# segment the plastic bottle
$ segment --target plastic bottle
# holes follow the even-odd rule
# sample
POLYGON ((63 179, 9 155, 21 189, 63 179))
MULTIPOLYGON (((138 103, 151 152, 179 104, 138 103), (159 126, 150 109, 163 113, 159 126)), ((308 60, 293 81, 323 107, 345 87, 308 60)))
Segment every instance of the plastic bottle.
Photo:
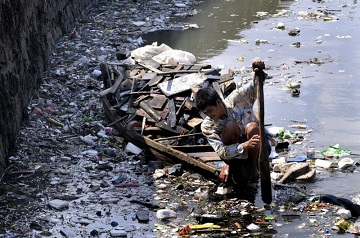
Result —
POLYGON ((104 129, 107 135, 116 135, 116 136, 120 135, 120 132, 116 129, 112 127, 105 127, 104 129))

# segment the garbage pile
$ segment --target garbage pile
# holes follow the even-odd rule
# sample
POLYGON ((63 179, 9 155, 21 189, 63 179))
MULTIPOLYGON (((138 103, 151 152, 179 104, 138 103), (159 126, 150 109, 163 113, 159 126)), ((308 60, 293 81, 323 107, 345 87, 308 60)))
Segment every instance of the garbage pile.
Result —
POLYGON ((124 60, 108 62, 102 65, 102 75, 104 80, 105 90, 100 92, 100 96, 109 102, 114 110, 121 119, 113 123, 121 123, 129 130, 137 130, 139 134, 151 137, 154 141, 158 140, 161 143, 173 144, 183 142, 195 143, 190 140, 180 140, 191 132, 191 138, 197 144, 205 144, 206 142, 200 132, 199 126, 202 121, 202 116, 194 106, 192 88, 205 86, 203 84, 210 84, 217 85, 221 94, 220 88, 223 88, 224 92, 230 91, 233 84, 232 75, 220 75, 219 69, 215 69, 207 64, 197 64, 195 56, 188 52, 173 49, 163 43, 159 47, 156 42, 134 50, 124 60), (165 139, 161 140, 166 136, 183 136, 177 140, 165 139))
MULTIPOLYGON (((174 16, 191 15, 189 3, 169 2, 162 5, 155 1, 112 1, 113 5, 100 1, 97 9, 84 17, 71 34, 60 41, 49 63, 50 71, 28 108, 29 122, 24 125, 17 142, 18 151, 9 159, 9 165, 0 188, 0 237, 8 237, 186 237, 193 236, 202 237, 259 236, 274 235, 280 229, 285 228, 307 231, 309 227, 316 229, 316 235, 328 235, 347 232, 359 235, 358 206, 360 198, 353 198, 353 201, 329 195, 313 196, 306 193, 306 189, 300 189, 297 172, 286 175, 287 171, 312 171, 314 167, 317 173, 339 171, 352 173, 358 164, 348 155, 352 153, 337 146, 310 151, 308 156, 303 148, 304 158, 292 152, 292 147, 300 145, 310 131, 303 124, 298 132, 282 131, 277 135, 279 142, 274 151, 272 162, 283 175, 274 178, 276 192, 273 205, 256 207, 253 202, 234 197, 230 194, 218 195, 214 193, 218 184, 205 178, 200 174, 184 170, 178 165, 166 167, 154 157, 148 158, 142 150, 124 139, 105 117, 99 96, 108 97, 120 111, 125 111, 125 105, 132 107, 125 95, 132 95, 142 89, 142 79, 147 83, 158 79, 147 70, 157 66, 147 62, 130 69, 138 72, 130 77, 137 79, 137 84, 118 80, 121 75, 126 75, 119 65, 100 63, 122 60, 143 43, 140 34, 156 29, 173 29, 191 27, 180 24, 171 24, 166 20, 174 16), (289 162, 301 168, 297 170, 283 168, 289 162), (101 74, 108 75, 104 82, 101 74), (332 166, 326 166, 328 160, 332 166), (282 184, 275 182, 282 179, 282 184)), ((168 62, 162 71, 165 75, 171 72, 177 74, 184 70, 196 70, 215 80, 223 80, 209 65, 197 65, 190 61, 193 68, 173 68, 174 62, 168 62)), ((137 112, 146 119, 144 130, 157 123, 155 119, 143 113, 137 112)), ((128 119, 127 125, 143 130, 143 118, 134 124, 128 119)), ((153 88, 172 97, 172 86, 168 92, 168 83, 162 88, 153 88)), ((174 101, 175 105, 188 107, 186 97, 174 101)), ((161 97, 158 102, 152 101, 150 105, 159 105, 165 97, 161 97)), ((190 122, 191 118, 185 118, 179 122, 190 122)), ((316 182, 316 177, 311 176, 309 181, 316 182)), ((165 127, 172 120, 164 120, 165 127)), ((233 84, 225 85, 228 91, 233 84)), ((258 191, 255 184, 253 190, 258 191)))

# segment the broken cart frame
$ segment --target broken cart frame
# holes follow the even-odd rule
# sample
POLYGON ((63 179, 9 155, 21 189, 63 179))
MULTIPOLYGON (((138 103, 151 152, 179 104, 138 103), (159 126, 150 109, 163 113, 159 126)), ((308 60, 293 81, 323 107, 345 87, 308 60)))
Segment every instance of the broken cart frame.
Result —
MULTIPOLYGON (((101 67, 105 90, 100 93, 106 114, 112 122, 111 124, 117 128, 123 138, 165 162, 182 162, 195 171, 201 170, 214 176, 222 161, 201 133, 200 125, 203 120, 203 115, 195 108, 191 88, 211 83, 222 97, 227 95, 235 88, 232 71, 224 75, 220 75, 219 71, 206 64, 199 64, 185 65, 181 64, 167 65, 154 65, 136 62, 136 65, 122 65, 118 63, 101 64, 101 67)), ((268 196, 265 200, 269 200, 268 196)))
POLYGON ((123 65, 116 63, 101 64, 101 68, 105 89, 100 94, 106 114, 112 122, 111 124, 118 129, 123 138, 155 156, 165 162, 184 162, 192 169, 205 171, 214 175, 217 170, 218 163, 222 163, 221 159, 207 142, 200 129, 200 125, 203 119, 191 99, 192 95, 191 88, 202 84, 212 84, 225 95, 234 89, 233 76, 232 72, 220 76, 219 71, 206 64, 200 64, 184 65, 180 64, 170 65, 163 65, 156 67, 138 62, 134 65, 123 65))

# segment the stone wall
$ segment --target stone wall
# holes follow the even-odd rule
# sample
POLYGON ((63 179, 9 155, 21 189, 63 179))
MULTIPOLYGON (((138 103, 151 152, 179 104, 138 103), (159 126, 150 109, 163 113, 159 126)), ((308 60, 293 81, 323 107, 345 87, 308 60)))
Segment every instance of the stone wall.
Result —
POLYGON ((40 84, 42 80, 42 76, 47 67, 48 58, 54 49, 56 42, 73 28, 75 22, 89 5, 97 1, 95 0, 0 0, 0 108, 0 179, 6 165, 6 158, 16 149, 15 140, 26 117, 26 108, 33 94, 40 84))

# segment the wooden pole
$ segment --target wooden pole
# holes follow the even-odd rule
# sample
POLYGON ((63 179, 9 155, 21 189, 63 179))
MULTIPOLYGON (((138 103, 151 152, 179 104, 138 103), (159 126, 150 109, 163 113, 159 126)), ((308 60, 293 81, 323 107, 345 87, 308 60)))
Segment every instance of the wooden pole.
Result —
POLYGON ((253 69, 255 73, 254 78, 258 83, 257 92, 259 112, 259 124, 261 143, 258 162, 259 164, 261 188, 261 195, 263 203, 270 204, 272 201, 272 189, 270 173, 270 167, 268 150, 266 144, 266 139, 264 121, 265 114, 264 113, 264 100, 263 85, 265 78, 265 74, 263 70, 265 67, 264 62, 258 61, 253 63, 253 69))

